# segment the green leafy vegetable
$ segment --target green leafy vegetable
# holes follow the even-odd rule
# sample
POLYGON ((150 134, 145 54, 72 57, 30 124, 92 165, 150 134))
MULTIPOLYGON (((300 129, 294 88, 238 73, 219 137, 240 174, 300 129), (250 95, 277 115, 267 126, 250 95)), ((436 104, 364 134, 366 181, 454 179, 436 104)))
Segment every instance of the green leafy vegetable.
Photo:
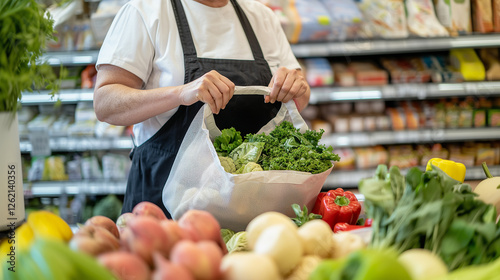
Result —
POLYGON ((221 131, 221 135, 217 136, 214 140, 214 144, 215 150, 220 154, 218 155, 226 156, 228 155, 243 142, 243 140, 241 136, 241 133, 234 128, 233 127, 228 129, 224 129, 221 131))
POLYGON ((50 65, 37 61, 40 57, 46 48, 46 44, 48 40, 54 39, 53 20, 41 5, 35 0, 11 0, 7 1, 1 1, 0 10, 0 112, 5 111, 15 112, 17 110, 21 96, 23 91, 43 88, 52 89, 54 94, 58 89, 58 81, 50 65))
POLYGON ((303 209, 301 209, 300 205, 296 204, 292 204, 292 208, 297 217, 293 218, 292 217, 292 221, 299 227, 306 223, 307 222, 316 219, 321 219, 322 215, 317 214, 313 213, 308 213, 308 209, 306 205, 303 206, 303 209))
POLYGON ((246 231, 242 231, 236 233, 230 238, 226 244, 227 249, 229 253, 235 252, 248 251, 248 243, 246 231))
POLYGON ((460 183, 450 177, 444 172, 438 168, 423 172, 416 168, 410 169, 404 177, 396 166, 391 167, 387 173, 387 166, 382 165, 377 168, 375 176, 371 178, 361 180, 359 187, 360 192, 365 196, 365 205, 368 217, 373 219, 371 246, 377 248, 393 247, 401 253, 412 248, 421 248, 428 249, 442 258, 450 270, 466 266, 487 263, 500 256, 500 226, 495 223, 496 211, 493 205, 487 204, 476 198, 469 185, 460 183))
POLYGON ((339 161, 340 157, 333 152, 333 147, 318 144, 325 130, 316 131, 310 129, 304 133, 300 133, 299 129, 295 128, 292 123, 285 121, 280 124, 271 132, 267 136, 265 133, 257 134, 247 134, 245 137, 245 142, 263 142, 265 144, 258 162, 264 170, 292 170, 308 172, 315 174, 323 172, 329 169, 332 165, 332 161, 339 161))
MULTIPOLYGON (((259 159, 261 155, 265 143, 261 142, 244 142, 234 149, 229 155, 229 156, 233 161, 237 169, 239 169, 245 165, 250 162, 256 163, 259 159)), ((247 172, 242 172, 245 173, 247 172)))
POLYGON ((220 230, 222 238, 225 244, 226 243, 230 240, 230 238, 236 233, 232 230, 230 229, 226 229, 224 228, 220 230))

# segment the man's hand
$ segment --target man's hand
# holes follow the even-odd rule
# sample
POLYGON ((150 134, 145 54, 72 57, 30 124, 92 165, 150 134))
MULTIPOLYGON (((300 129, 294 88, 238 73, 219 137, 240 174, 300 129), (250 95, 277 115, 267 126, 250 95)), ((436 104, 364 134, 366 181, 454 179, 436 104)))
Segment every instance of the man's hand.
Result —
POLYGON ((199 78, 183 86, 180 93, 181 105, 191 105, 198 101, 201 101, 209 105, 214 114, 218 114, 222 108, 223 110, 234 94, 235 85, 227 78, 216 71, 212 70, 199 78))
POLYGON ((301 109, 303 109, 307 103, 309 99, 310 92, 310 88, 301 70, 297 69, 288 69, 284 67, 280 67, 275 74, 271 80, 270 85, 268 86, 272 88, 270 96, 266 96, 265 103, 269 102, 273 103, 277 101, 283 102, 287 102, 293 99, 297 100, 306 101, 301 103, 301 109))

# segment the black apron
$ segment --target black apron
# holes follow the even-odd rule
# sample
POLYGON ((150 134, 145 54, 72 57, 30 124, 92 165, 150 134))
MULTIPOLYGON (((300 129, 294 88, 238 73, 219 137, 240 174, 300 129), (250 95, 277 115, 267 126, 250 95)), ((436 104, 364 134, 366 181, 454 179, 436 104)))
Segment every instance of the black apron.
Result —
MULTIPOLYGON (((162 198, 163 189, 185 134, 194 118, 204 103, 198 102, 189 106, 180 106, 175 114, 163 125, 159 131, 144 143, 134 149, 131 154, 132 162, 127 184, 122 213, 131 212, 134 206, 142 201, 150 201, 161 207, 167 216, 171 218, 163 203, 162 198)), ((211 70, 215 70, 229 79, 236 85, 244 86, 255 85, 267 86, 273 77, 268 64, 264 57, 258 41, 246 16, 236 0, 230 0, 237 14, 251 48, 254 60, 213 59, 203 58, 198 58, 184 10, 180 0, 171 0, 183 49, 185 71, 184 84, 188 83, 200 77, 211 70)), ((281 102, 269 103, 264 103, 263 96, 257 95, 235 95, 218 115, 213 115, 219 129, 234 127, 245 135, 249 133, 255 133, 263 126, 275 117, 281 106, 281 102)))

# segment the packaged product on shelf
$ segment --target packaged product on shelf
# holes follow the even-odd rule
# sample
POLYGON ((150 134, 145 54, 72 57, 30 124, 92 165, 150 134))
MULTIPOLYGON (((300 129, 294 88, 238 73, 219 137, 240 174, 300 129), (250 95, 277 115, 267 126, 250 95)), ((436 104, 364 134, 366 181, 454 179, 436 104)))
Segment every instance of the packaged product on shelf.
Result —
POLYGON ((389 72, 391 83, 395 84, 406 83, 426 83, 430 81, 431 73, 424 63, 421 58, 414 57, 412 58, 382 58, 381 61, 382 66, 389 72))
POLYGON ((484 33, 488 33, 493 31, 493 17, 492 4, 492 0, 472 0, 472 8, 473 28, 474 32, 484 33))
POLYGON ((345 63, 334 62, 333 64, 332 62, 332 68, 334 73, 335 85, 345 87, 355 86, 356 84, 355 73, 347 68, 347 64, 345 63))
POLYGON ((45 157, 33 157, 31 160, 31 167, 29 168, 28 177, 28 181, 38 181, 42 180, 43 175, 44 171, 45 161, 45 157))
POLYGON ((95 124, 95 136, 101 138, 105 137, 108 138, 112 138, 122 136, 125 128, 124 126, 118 126, 112 125, 108 123, 97 121, 95 124))
POLYGON ((388 160, 388 153, 386 149, 382 146, 376 146, 372 147, 355 148, 354 150, 356 154, 356 161, 355 159, 357 169, 363 169, 374 168, 380 164, 387 164, 388 160))
POLYGON ((474 49, 468 48, 463 49, 454 49, 450 50, 450 60, 452 68, 460 72, 466 81, 484 81, 486 76, 485 69, 483 64, 476 53, 474 49))
POLYGON ((92 13, 90 17, 90 26, 93 33, 94 39, 97 46, 101 46, 115 16, 123 5, 130 0, 106 0, 100 1, 95 13, 92 13))
POLYGON ((473 149, 464 149, 463 146, 455 144, 456 145, 450 145, 448 146, 449 152, 449 160, 462 163, 466 166, 473 166, 474 164, 475 157, 475 153, 473 149))
POLYGON ((363 126, 365 131, 376 131, 377 129, 377 121, 376 116, 372 115, 366 115, 368 116, 363 116, 363 126))
POLYGON ((51 41, 48 45, 49 50, 58 50, 71 51, 75 50, 74 39, 72 28, 75 17, 83 11, 82 1, 67 1, 62 4, 54 4, 49 7, 48 10, 50 14, 54 21, 53 27, 56 31, 55 33, 57 40, 51 41))
POLYGON ((404 38, 408 37, 408 33, 405 10, 404 1, 402 0, 360 0, 356 2, 363 15, 363 29, 362 33, 369 38, 375 37, 376 38, 404 38))
POLYGON ((349 116, 349 130, 352 132, 361 132, 365 130, 364 127, 364 120, 363 116, 359 115, 353 115, 349 116))
POLYGON ((97 119, 95 112, 93 108, 93 104, 90 102, 78 102, 75 113, 75 121, 68 129, 68 134, 72 136, 94 136, 97 119))
POLYGON ((27 125, 27 127, 29 131, 45 130, 48 131, 50 127, 54 122, 56 120, 56 116, 51 114, 52 115, 44 114, 40 114, 33 118, 27 125))
POLYGON ((320 0, 324 5, 329 13, 331 18, 331 29, 333 30, 332 39, 334 40, 343 41, 349 39, 354 39, 359 37, 360 32, 362 28, 363 19, 363 15, 353 0, 320 0))
POLYGON ((396 145, 392 146, 389 146, 388 150, 389 156, 389 161, 388 166, 397 166, 402 169, 403 168, 408 168, 419 165, 419 162, 417 153, 411 145, 396 145))
POLYGON ((486 162, 487 165, 492 166, 498 164, 498 162, 496 159, 496 151, 494 148, 483 145, 479 145, 476 149, 475 161, 474 165, 478 166, 482 165, 483 162, 486 162))
POLYGON ((340 86, 361 86, 380 85, 384 85, 388 83, 388 75, 385 70, 381 69, 372 62, 360 62, 340 63, 336 62, 331 65, 335 74, 335 82, 340 86))
POLYGON ((51 156, 46 158, 45 159, 45 163, 43 172, 42 176, 42 180, 49 181, 59 181, 68 180, 68 177, 66 173, 65 164, 65 160, 66 160, 64 156, 51 156))
POLYGON ((130 160, 126 155, 110 153, 108 153, 102 156, 102 168, 103 178, 105 179, 118 180, 122 180, 127 178, 128 173, 130 166, 130 160))
POLYGON ((50 137, 51 136, 67 136, 68 134, 68 129, 72 122, 73 122, 73 118, 67 115, 63 114, 59 116, 58 116, 56 120, 53 123, 49 130, 50 137))
POLYGON ((81 157, 78 155, 74 155, 72 159, 67 161, 66 164, 66 169, 68 176, 68 180, 72 180, 74 181, 81 180, 82 178, 82 174, 81 157))
POLYGON ((429 160, 433 158, 449 159, 449 151, 440 144, 438 143, 437 143, 432 145, 431 149, 429 149, 423 145, 419 145, 417 149, 420 155, 421 155, 420 160, 420 164, 418 165, 425 166, 426 166, 429 160))
POLYGON ((387 115, 379 115, 375 116, 377 130, 379 130, 383 131, 388 130, 391 128, 391 124, 390 117, 387 115))
POLYGON ((451 36, 456 36, 458 35, 452 24, 452 20, 451 1, 447 0, 433 0, 436 16, 439 21, 443 26, 448 31, 451 36))
POLYGON ((400 108, 387 108, 387 110, 386 110, 391 121, 391 126, 392 130, 397 131, 401 131, 406 129, 406 117, 402 109, 400 108))
POLYGON ((315 87, 325 86, 329 86, 333 84, 333 80, 334 74, 332 68, 328 59, 324 58, 307 58, 302 60, 305 67, 305 73, 306 79, 310 86, 315 87))
POLYGON ((492 108, 492 103, 487 98, 483 97, 479 97, 476 101, 474 107, 473 115, 474 123, 474 127, 483 127, 487 126, 487 110, 492 108))
POLYGON ((82 158, 81 163, 82 171, 82 175, 83 179, 89 180, 94 179, 101 179, 103 178, 103 174, 98 161, 97 157, 94 155, 90 156, 86 156, 82 158))
POLYGON ((90 27, 90 20, 88 19, 84 19, 77 21, 74 28, 75 28, 76 32, 75 49, 78 51, 90 50, 94 48, 96 44, 95 45, 94 37, 92 31, 90 27))
POLYGON ((326 117, 332 124, 334 132, 339 133, 345 133, 350 131, 350 121, 348 116, 344 116, 340 115, 339 116, 331 115, 326 117))
POLYGON ((402 106, 405 117, 403 118, 407 121, 405 125, 407 130, 416 130, 420 128, 420 118, 419 113, 418 113, 416 108, 412 106, 402 106))
POLYGON ((286 15, 289 20, 290 24, 286 26, 283 26, 285 33, 290 43, 308 42, 315 41, 325 41, 331 38, 332 34, 331 23, 331 18, 322 2, 318 0, 298 0, 290 1, 286 0, 282 6, 284 14, 286 15))
POLYGON ((433 5, 432 0, 407 0, 405 2, 407 14, 407 19, 408 29, 411 35, 415 35, 421 37, 444 37, 449 36, 448 32, 439 21, 436 16, 433 5))
POLYGON ((452 1, 451 0, 452 26, 455 28, 459 35, 463 35, 468 34, 472 32, 471 9, 471 0, 456 0, 452 1))
POLYGON ((487 49, 481 49, 479 52, 480 57, 483 62, 486 69, 486 79, 490 81, 499 80, 500 80, 500 62, 498 50, 497 48, 489 48, 487 49))
POLYGON ((500 32, 500 0, 492 0, 492 8, 493 26, 494 28, 493 32, 500 32))
POLYGON ((458 128, 459 126, 459 122, 460 110, 458 106, 458 100, 459 99, 455 98, 450 100, 445 104, 446 116, 446 127, 449 128, 458 128))
POLYGON ((493 127, 500 127, 500 108, 496 108, 494 109, 489 109, 487 112, 487 119, 488 117, 487 123, 488 121, 488 126, 493 127))
POLYGON ((432 82, 437 83, 459 83, 464 81, 462 74, 456 70, 450 69, 450 64, 448 56, 440 55, 431 55, 429 56, 423 56, 422 60, 431 73, 431 78, 432 82))
POLYGON ((335 149, 335 152, 339 155, 341 159, 339 162, 335 163, 335 169, 350 170, 356 169, 355 168, 355 161, 356 155, 353 149, 351 148, 341 148, 339 149, 335 149))
POLYGON ((435 115, 432 128, 445 128, 446 126, 446 102, 445 100, 441 100, 440 102, 434 104, 434 109, 435 115))
POLYGON ((37 107, 35 106, 22 106, 18 112, 18 131, 20 136, 23 137, 27 136, 29 132, 28 128, 28 124, 38 113, 37 107))

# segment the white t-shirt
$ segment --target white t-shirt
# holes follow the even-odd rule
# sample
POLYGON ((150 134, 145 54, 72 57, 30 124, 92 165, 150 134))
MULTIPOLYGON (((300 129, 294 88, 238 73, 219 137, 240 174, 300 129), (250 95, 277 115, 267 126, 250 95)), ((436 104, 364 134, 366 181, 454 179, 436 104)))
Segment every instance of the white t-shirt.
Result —
MULTIPOLYGON (((101 47, 97 62, 97 70, 100 64, 111 64, 122 68, 134 74, 143 80, 145 89, 182 85, 184 81, 184 68, 183 51, 172 7, 170 0, 132 0, 123 6, 115 18, 101 47)), ((240 22, 231 3, 219 8, 213 8, 192 0, 181 0, 189 25, 198 57, 249 60, 253 60, 251 50, 240 22)), ((250 0, 237 0, 247 17, 259 42, 265 58, 269 65, 272 73, 282 66, 292 69, 301 67, 292 52, 289 44, 278 20, 273 11, 258 1, 250 0)), ((134 125, 134 133, 138 145, 143 143, 157 132, 162 126, 177 110, 176 108, 138 124, 134 125)))

